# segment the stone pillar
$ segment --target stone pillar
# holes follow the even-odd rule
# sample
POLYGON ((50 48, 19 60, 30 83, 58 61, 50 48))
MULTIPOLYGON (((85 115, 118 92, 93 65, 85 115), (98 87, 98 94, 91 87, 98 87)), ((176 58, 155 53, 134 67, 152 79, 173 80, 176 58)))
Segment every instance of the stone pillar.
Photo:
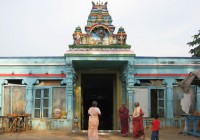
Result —
POLYGON ((164 108, 166 108, 165 112, 166 114, 166 118, 170 119, 173 118, 173 83, 176 81, 173 79, 167 79, 166 81, 165 79, 166 89, 166 97, 165 95, 166 99, 166 107, 164 108))
MULTIPOLYGON (((134 106, 134 89, 133 91, 134 85, 134 61, 128 61, 128 63, 126 71, 126 89, 127 99, 129 111, 129 114, 132 114, 134 106)), ((130 121, 129 124, 129 132, 132 133, 132 121, 130 121)), ((132 117, 129 118, 132 119, 132 117)))
MULTIPOLYGON (((74 116, 73 109, 74 105, 73 102, 74 104, 74 99, 73 94, 74 96, 74 89, 75 79, 76 75, 75 77, 75 73, 72 63, 72 61, 68 60, 66 62, 66 77, 65 81, 66 85, 66 91, 67 103, 66 101, 67 111, 66 109, 67 113, 67 118, 69 122, 69 124, 70 122, 72 127, 73 118, 74 118, 73 114, 74 116)), ((70 129, 72 129, 71 127, 70 129)))
POLYGON ((25 113, 30 114, 32 114, 33 104, 33 84, 35 84, 37 82, 36 79, 28 78, 30 79, 23 79, 22 84, 26 84, 26 108, 25 113))
POLYGON ((126 84, 126 91, 128 98, 128 107, 130 112, 133 112, 134 96, 134 89, 133 91, 134 85, 134 61, 128 61, 127 69, 126 84))
POLYGON ((197 101, 196 104, 196 111, 200 112, 200 87, 198 85, 197 87, 196 100, 197 101))

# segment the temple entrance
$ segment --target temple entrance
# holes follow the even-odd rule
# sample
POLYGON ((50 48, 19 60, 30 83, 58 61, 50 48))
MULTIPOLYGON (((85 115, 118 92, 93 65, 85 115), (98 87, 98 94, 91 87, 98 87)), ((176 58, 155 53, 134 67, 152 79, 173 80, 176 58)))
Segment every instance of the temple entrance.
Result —
POLYGON ((81 77, 82 100, 82 124, 81 129, 83 130, 87 130, 88 128, 88 110, 91 105, 92 101, 96 100, 98 102, 98 106, 100 109, 102 114, 99 118, 99 130, 113 130, 113 102, 114 82, 116 78, 116 75, 114 74, 82 74, 81 77))

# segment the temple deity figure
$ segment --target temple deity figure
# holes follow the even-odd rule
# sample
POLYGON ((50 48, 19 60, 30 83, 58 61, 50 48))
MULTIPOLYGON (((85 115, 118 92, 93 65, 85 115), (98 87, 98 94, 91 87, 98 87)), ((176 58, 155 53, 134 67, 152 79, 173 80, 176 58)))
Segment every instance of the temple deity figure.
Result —
POLYGON ((74 40, 74 44, 78 45, 82 43, 81 39, 82 41, 82 37, 81 34, 78 33, 73 36, 74 40))
POLYGON ((103 39, 105 35, 104 31, 101 27, 98 32, 99 33, 100 43, 101 44, 103 44, 103 39))
POLYGON ((83 43, 82 42, 83 35, 80 27, 78 27, 80 26, 76 27, 74 34, 73 32, 73 37, 74 43, 75 45, 79 45, 83 43))
POLYGON ((126 36, 122 34, 118 36, 117 37, 117 44, 123 45, 126 44, 126 36))
POLYGON ((125 33, 124 28, 120 27, 116 36, 117 42, 117 44, 121 45, 125 45, 126 43, 127 34, 125 33))

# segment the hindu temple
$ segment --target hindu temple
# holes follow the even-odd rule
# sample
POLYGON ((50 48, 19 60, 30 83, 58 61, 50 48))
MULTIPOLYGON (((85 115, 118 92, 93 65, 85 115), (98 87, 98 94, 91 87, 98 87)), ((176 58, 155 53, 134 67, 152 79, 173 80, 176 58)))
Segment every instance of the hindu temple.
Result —
POLYGON ((138 56, 133 47, 125 42, 132 37, 128 35, 123 27, 115 27, 112 23, 113 19, 108 10, 108 2, 102 3, 98 3, 92 2, 91 8, 84 30, 80 27, 75 27, 70 45, 66 46, 66 52, 63 52, 63 56, 55 57, 0 57, 0 115, 5 116, 8 114, 31 114, 32 129, 36 129, 40 130, 51 129, 87 130, 88 124, 88 109, 91 105, 92 101, 96 100, 102 113, 99 124, 99 130, 119 130, 120 125, 118 111, 119 106, 124 103, 129 107, 130 114, 133 112, 134 102, 139 102, 144 112, 144 126, 149 123, 155 113, 159 114, 161 121, 161 126, 166 127, 173 126, 181 115, 187 113, 191 113, 195 111, 200 111, 200 96, 199 79, 194 79, 187 89, 183 90, 179 83, 189 76, 190 72, 195 71, 200 69, 200 59, 193 57, 158 57, 138 56))

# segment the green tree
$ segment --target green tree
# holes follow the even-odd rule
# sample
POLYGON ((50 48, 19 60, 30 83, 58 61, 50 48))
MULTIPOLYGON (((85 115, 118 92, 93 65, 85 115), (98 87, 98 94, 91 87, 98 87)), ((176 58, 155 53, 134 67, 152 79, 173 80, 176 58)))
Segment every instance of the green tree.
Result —
POLYGON ((190 47, 195 47, 188 52, 192 54, 192 57, 200 57, 200 31, 199 29, 199 33, 193 36, 192 35, 193 41, 187 43, 187 45, 192 46, 190 47))

